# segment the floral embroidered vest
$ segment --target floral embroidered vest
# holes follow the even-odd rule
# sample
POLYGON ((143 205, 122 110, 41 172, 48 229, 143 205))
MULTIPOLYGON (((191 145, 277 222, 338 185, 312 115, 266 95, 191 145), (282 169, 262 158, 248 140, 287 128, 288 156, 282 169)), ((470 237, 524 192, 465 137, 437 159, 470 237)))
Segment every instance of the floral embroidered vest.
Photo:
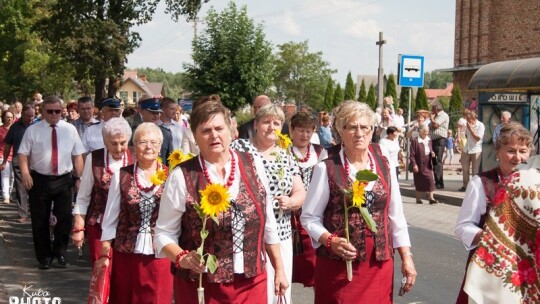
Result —
MULTIPOLYGON (((372 216, 376 224, 378 232, 372 233, 367 227, 358 209, 354 208, 350 209, 349 214, 349 230, 351 242, 357 250, 358 254, 354 261, 366 261, 366 251, 365 238, 373 235, 375 243, 376 260, 381 261, 387 260, 391 258, 393 254, 392 239, 389 235, 389 227, 388 210, 390 199, 390 177, 389 164, 387 158, 382 156, 379 144, 370 144, 369 149, 376 163, 378 179, 375 184, 372 190, 375 196, 374 202, 372 208, 372 216)), ((323 215, 323 225, 327 228, 330 233, 336 233, 339 237, 344 237, 344 195, 342 190, 349 187, 348 177, 345 171, 339 154, 335 154, 330 158, 324 160, 327 169, 330 191, 330 198, 323 215)), ((325 246, 320 246, 317 250, 317 255, 339 260, 342 258, 327 250, 325 246)), ((351 204, 350 199, 347 197, 347 205, 351 204)))
MULTIPOLYGON (((120 212, 118 218, 118 222, 114 244, 114 249, 120 252, 127 253, 133 253, 137 239, 142 220, 139 205, 141 199, 140 194, 133 176, 134 168, 134 164, 120 168, 120 212)), ((152 237, 155 235, 155 226, 158 214, 160 201, 163 190, 163 187, 160 186, 154 195, 155 201, 155 207, 151 215, 150 225, 152 237)))
MULTIPOLYGON (((94 182, 91 194, 91 198, 86 217, 86 221, 87 225, 95 225, 98 219, 101 219, 104 213, 108 196, 108 192, 110 187, 110 183, 112 175, 106 172, 105 163, 105 149, 100 149, 92 152, 92 171, 94 182)), ((128 165, 132 163, 130 151, 128 149, 126 152, 128 165)))
MULTIPOLYGON (((265 257, 264 252, 264 231, 266 215, 265 200, 266 192, 256 173, 253 163, 253 157, 247 152, 236 152, 241 175, 240 188, 235 203, 244 216, 246 224, 244 231, 243 247, 244 263, 244 274, 248 279, 264 272, 265 257)), ((182 217, 181 228, 181 234, 179 238, 179 244, 183 249, 194 250, 200 246, 201 242, 200 231, 202 227, 202 222, 193 206, 200 201, 199 191, 205 188, 207 184, 199 162, 200 158, 196 157, 182 163, 180 166, 183 172, 187 187, 186 202, 186 210, 182 217)), ((231 210, 227 211, 217 216, 221 224, 217 225, 209 218, 206 224, 209 234, 205 242, 204 252, 214 254, 217 258, 219 266, 214 274, 208 273, 208 282, 215 283, 226 283, 234 281, 233 254, 233 234, 231 224, 231 210)), ((175 275, 193 280, 197 279, 199 275, 195 275, 184 269, 174 269, 175 275)))

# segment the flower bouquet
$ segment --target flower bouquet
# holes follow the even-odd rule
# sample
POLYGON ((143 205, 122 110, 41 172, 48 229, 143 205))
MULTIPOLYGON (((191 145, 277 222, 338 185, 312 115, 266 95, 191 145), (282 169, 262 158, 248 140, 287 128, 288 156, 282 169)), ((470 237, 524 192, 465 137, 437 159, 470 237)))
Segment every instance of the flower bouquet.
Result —
MULTIPOLYGON (((215 273, 218 265, 216 256, 208 253, 204 254, 204 244, 209 232, 206 228, 206 223, 209 218, 219 225, 219 221, 217 217, 219 213, 227 211, 230 206, 230 195, 227 188, 220 184, 209 183, 204 190, 200 190, 201 199, 200 204, 195 204, 194 207, 202 221, 202 228, 200 232, 201 240, 201 245, 198 247, 197 252, 201 258, 200 263, 205 264, 210 273, 215 273)), ((204 293, 204 289, 202 286, 202 272, 199 276, 198 299, 199 304, 205 304, 204 293)))
MULTIPOLYGON (((344 204, 345 220, 345 235, 347 240, 350 244, 349 227, 349 211, 353 208, 358 208, 361 215, 368 228, 373 232, 377 232, 376 224, 373 219, 366 205, 365 188, 369 182, 379 179, 378 175, 369 170, 362 170, 356 173, 355 180, 352 185, 352 188, 343 190, 345 194, 343 204, 344 204), (352 202, 349 206, 349 204, 352 198, 352 202)), ((347 277, 349 281, 352 281, 352 261, 346 261, 347 273, 347 277)))

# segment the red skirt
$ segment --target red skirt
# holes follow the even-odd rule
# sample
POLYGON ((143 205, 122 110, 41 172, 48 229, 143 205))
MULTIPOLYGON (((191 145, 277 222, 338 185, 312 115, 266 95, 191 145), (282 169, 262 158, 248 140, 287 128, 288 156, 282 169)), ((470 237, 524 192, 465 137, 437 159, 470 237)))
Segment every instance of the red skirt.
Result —
POLYGON ((316 259, 315 251, 312 245, 311 238, 305 230, 300 225, 300 234, 302 249, 302 253, 293 256, 293 264, 292 283, 302 283, 306 287, 310 287, 314 286, 314 278, 316 259))
POLYGON ((350 283, 347 278, 345 261, 341 260, 334 260, 318 256, 316 261, 315 276, 315 304, 361 303, 380 304, 391 304, 393 300, 393 258, 385 261, 376 261, 375 257, 374 242, 372 237, 366 237, 366 246, 367 260, 363 262, 353 262, 353 278, 350 283))
POLYGON ((101 226, 98 222, 94 225, 87 225, 86 229, 87 233, 89 252, 89 257, 91 262, 92 268, 97 260, 101 254, 101 239, 102 231, 101 226))
MULTIPOLYGON (((208 283, 205 275, 203 275, 203 284, 206 304, 238 304, 242 303, 257 304, 267 304, 267 276, 265 272, 257 276, 251 278, 247 278, 242 274, 235 274, 233 283, 208 283)), ((199 280, 192 281, 174 276, 174 295, 175 303, 192 304, 198 304, 197 289, 199 286, 199 280)))
POLYGON ((172 292, 173 278, 170 272, 170 262, 167 258, 158 259, 153 255, 146 255, 130 253, 122 253, 115 250, 113 255, 115 258, 112 268, 109 303, 165 304, 172 304, 172 292))

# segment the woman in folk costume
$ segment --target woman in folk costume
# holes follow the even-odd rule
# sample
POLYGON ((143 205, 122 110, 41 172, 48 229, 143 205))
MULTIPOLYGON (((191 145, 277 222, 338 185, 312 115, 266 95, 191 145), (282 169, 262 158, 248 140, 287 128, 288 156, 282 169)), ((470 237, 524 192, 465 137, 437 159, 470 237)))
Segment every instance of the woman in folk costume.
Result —
MULTIPOLYGON (((285 116, 281 108, 273 104, 268 104, 259 109, 255 115, 254 124, 255 135, 250 139, 237 139, 230 147, 239 151, 248 152, 264 163, 264 170, 257 171, 259 176, 264 175, 268 177, 267 189, 272 198, 271 203, 278 227, 281 255, 283 260, 287 281, 291 282, 292 278, 293 248, 292 244, 291 211, 300 209, 304 202, 306 192, 303 185, 298 166, 290 151, 280 147, 278 133, 281 129, 285 120, 285 116)), ((268 304, 278 303, 278 298, 271 290, 271 286, 269 281, 268 292, 268 304)), ((271 265, 267 263, 267 271, 270 277, 274 271, 271 265)), ((285 295, 287 304, 291 302, 289 289, 285 295)))
MULTIPOLYGON (((291 152, 297 161, 300 171, 304 187, 307 191, 312 176, 313 166, 319 162, 319 160, 327 158, 327 152, 319 145, 311 144, 310 140, 316 127, 315 119, 310 113, 299 112, 292 116, 290 124, 291 126, 290 132, 292 141, 291 152)), ((315 256, 315 251, 311 243, 311 239, 305 230, 301 225, 300 221, 301 209, 292 212, 291 221, 293 232, 293 267, 292 282, 297 283, 301 283, 306 287, 310 287, 314 285, 315 256)))
POLYGON ((378 144, 370 144, 376 119, 373 112, 365 103, 346 101, 336 116, 335 125, 342 139, 343 147, 339 153, 315 165, 305 204, 302 210, 301 221, 303 226, 312 238, 317 256, 315 274, 315 304, 340 303, 393 303, 393 288, 394 250, 397 249, 401 257, 401 271, 406 280, 404 291, 409 292, 415 283, 416 273, 410 249, 410 241, 397 179, 394 168, 390 168, 387 156, 383 154, 378 144), (345 196, 344 189, 349 189, 359 170, 368 170, 378 175, 379 179, 366 183, 362 197, 376 229, 372 228, 360 214, 358 209, 352 209, 346 219, 344 201, 349 207, 351 198, 345 196), (345 261, 352 261, 352 277, 350 282, 345 261), (349 221, 350 244, 345 237, 345 221, 349 221))
POLYGON ((92 152, 86 157, 85 166, 83 172, 75 206, 73 210, 73 222, 72 241, 77 248, 81 248, 84 242, 84 232, 86 229, 88 240, 90 261, 92 265, 98 260, 101 253, 101 238, 102 230, 101 226, 108 196, 112 175, 120 170, 120 168, 132 164, 131 154, 128 148, 128 143, 132 134, 131 128, 126 120, 122 118, 111 118, 109 121, 105 122, 102 131, 105 148, 96 150, 92 152))
POLYGON ((170 272, 170 264, 168 260, 156 258, 153 241, 154 231, 163 190, 161 185, 155 185, 151 180, 159 173, 166 169, 158 160, 163 138, 161 130, 153 123, 141 123, 134 132, 133 141, 137 161, 133 164, 122 168, 118 172, 113 174, 102 225, 102 242, 101 255, 95 267, 107 267, 113 250, 114 260, 111 274, 109 303, 147 303, 170 304, 172 299, 172 276, 170 272))
MULTIPOLYGON (((495 153, 499 166, 473 177, 468 185, 456 225, 455 234, 470 252, 467 264, 467 270, 474 268, 474 273, 470 276, 466 274, 456 303, 461 304, 469 303, 471 299, 479 303, 515 303, 502 300, 504 295, 491 289, 498 289, 500 281, 490 279, 486 281, 485 291, 494 292, 488 295, 472 285, 473 279, 478 273, 479 257, 495 258, 500 262, 504 262, 497 257, 502 253, 493 254, 493 250, 483 246, 491 244, 485 241, 484 237, 491 237, 494 231, 502 229, 502 233, 497 235, 502 237, 508 231, 504 228, 494 226, 492 221, 508 214, 513 215, 518 214, 525 219, 529 216, 518 210, 513 211, 505 210, 501 214, 501 205, 505 208, 517 206, 512 199, 501 203, 501 195, 506 193, 506 185, 512 181, 518 182, 511 174, 515 171, 519 164, 526 161, 529 157, 532 146, 532 136, 522 125, 516 122, 512 122, 501 129, 499 139, 495 146, 495 153), (466 278, 469 291, 463 290, 466 278), (495 205, 499 206, 496 211, 490 212, 495 205), (474 267, 470 262, 473 257, 474 267), (481 250, 478 257, 477 250, 481 250), (474 297, 470 298, 472 292, 474 297)), ((484 264, 485 270, 495 269, 484 264)), ((510 240, 505 237, 501 240, 493 239, 493 241, 510 240)), ((511 247, 518 248, 519 244, 515 244, 511 247)), ((537 183, 538 179, 531 181, 537 183)), ((513 193, 507 193, 509 197, 513 193)), ((499 276, 504 274, 500 271, 499 276)))
POLYGON ((229 112, 221 103, 209 100, 193 109, 191 117, 191 127, 200 152, 198 156, 184 162, 170 174, 165 188, 156 229, 155 241, 159 257, 166 257, 174 263, 174 295, 176 303, 198 303, 197 288, 199 284, 199 274, 204 273, 202 280, 206 303, 266 303, 267 289, 267 280, 272 282, 271 293, 276 294, 283 294, 288 287, 280 254, 276 223, 272 210, 271 199, 263 186, 268 183, 266 176, 257 174, 258 170, 264 170, 263 162, 246 153, 238 152, 230 149, 231 137, 229 112), (225 188, 231 198, 229 207, 218 214, 219 226, 210 219, 206 223, 208 235, 204 243, 204 253, 210 253, 216 256, 218 266, 215 273, 207 272, 205 265, 200 264, 201 256, 196 252, 201 243, 202 221, 197 210, 199 203, 206 188, 218 184, 225 188), (265 249, 276 272, 275 276, 266 275, 265 265, 268 261, 265 257, 265 249))
POLYGON ((435 184, 434 181, 432 157, 436 157, 433 151, 431 139, 428 137, 429 129, 427 125, 420 125, 418 130, 419 136, 411 140, 409 161, 410 161, 409 165, 412 169, 415 189, 416 203, 419 204, 423 204, 421 197, 423 191, 428 193, 429 204, 437 204, 438 202, 434 197, 435 184))

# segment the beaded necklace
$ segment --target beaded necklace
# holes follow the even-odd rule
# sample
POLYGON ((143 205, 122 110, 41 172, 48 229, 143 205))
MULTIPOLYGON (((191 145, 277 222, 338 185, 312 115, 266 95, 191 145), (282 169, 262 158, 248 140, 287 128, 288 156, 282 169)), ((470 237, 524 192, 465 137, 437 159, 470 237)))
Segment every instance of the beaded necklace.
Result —
MULTIPOLYGON (((110 175, 114 174, 113 173, 112 169, 110 167, 109 157, 109 153, 107 150, 105 158, 105 171, 110 175)), ((122 166, 123 167, 127 166, 127 157, 126 152, 124 152, 122 166)))
MULTIPOLYGON (((236 165, 236 160, 231 149, 230 151, 231 159, 231 165, 230 174, 227 180, 225 187, 228 188, 233 184, 235 175, 236 165)), ((202 169, 206 180, 209 184, 213 184, 212 183, 207 167, 206 167, 204 158, 200 155, 199 155, 201 159, 202 169)))
MULTIPOLYGON (((290 150, 292 154, 296 156, 298 161, 298 162, 303 163, 307 162, 310 158, 311 152, 311 148, 309 145, 308 147, 306 156, 304 158, 300 158, 294 153, 292 145, 290 149, 290 150)), ((298 150, 300 151, 299 148, 298 150)))
MULTIPOLYGON (((344 164, 344 168, 346 172, 347 178, 349 178, 350 174, 349 162, 344 152, 344 159, 345 157, 344 164)), ((368 157, 370 164, 370 169, 373 173, 374 169, 374 161, 372 157, 370 152, 368 150, 368 157)))
MULTIPOLYGON (((152 186, 146 187, 142 187, 142 186, 139 182, 137 170, 138 166, 138 163, 136 163, 134 167, 134 171, 133 173, 136 184, 139 190, 143 192, 150 192, 154 190, 155 186, 153 183, 152 186)), ((156 162, 156 171, 159 170, 160 166, 159 162, 156 162)))

